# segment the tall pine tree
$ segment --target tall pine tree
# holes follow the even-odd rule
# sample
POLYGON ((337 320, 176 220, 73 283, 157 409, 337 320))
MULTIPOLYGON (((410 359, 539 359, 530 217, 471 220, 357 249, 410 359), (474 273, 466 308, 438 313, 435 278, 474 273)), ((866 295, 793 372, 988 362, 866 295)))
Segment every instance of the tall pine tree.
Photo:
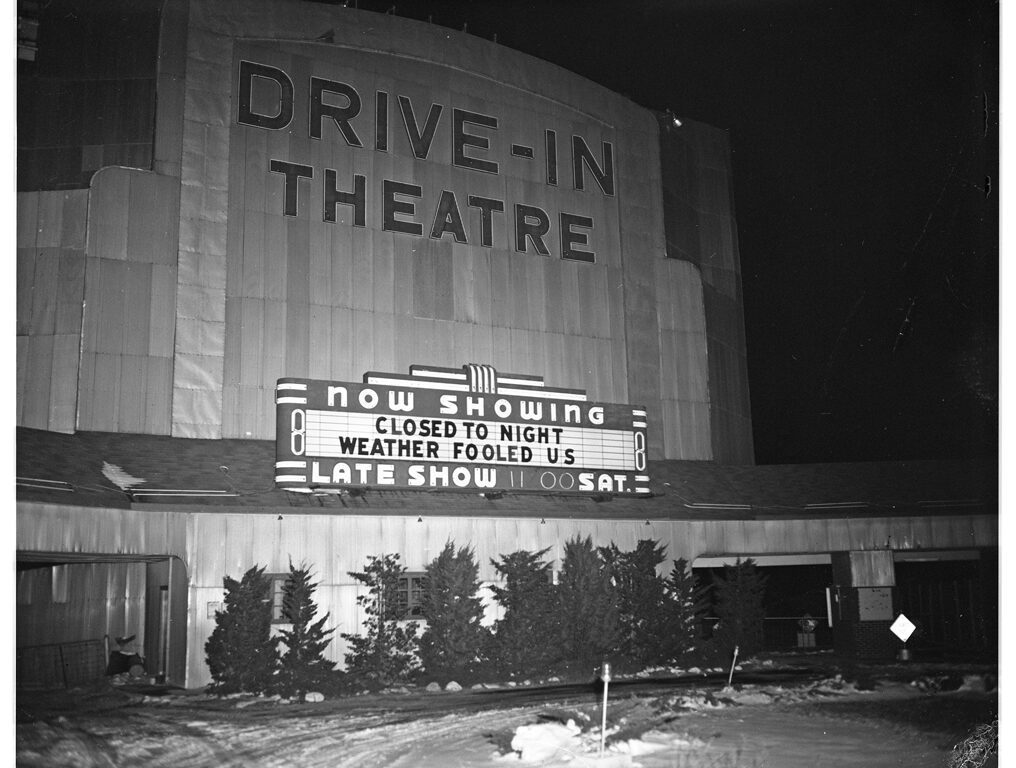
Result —
POLYGON ((725 655, 729 655, 737 645, 741 657, 750 656, 762 647, 763 622, 765 617, 764 599, 766 578, 751 558, 742 562, 739 558, 733 566, 725 565, 722 576, 714 576, 715 600, 715 611, 719 621, 714 637, 718 650, 725 655))
POLYGON ((619 638, 618 614, 611 573, 593 546, 591 538, 581 539, 577 536, 565 543, 560 582, 557 588, 557 610, 560 623, 558 651, 565 667, 580 673, 591 672, 615 652, 619 638))
POLYGON ((624 659, 638 669, 666 662, 664 646, 667 641, 666 631, 668 602, 665 580, 657 572, 657 567, 665 561, 665 548, 652 540, 640 540, 632 551, 623 552, 614 544, 599 549, 600 554, 612 575, 618 612, 619 650, 624 659))
POLYGON ((453 679, 459 681, 472 678, 478 671, 484 651, 489 646, 489 631, 480 624, 483 614, 482 602, 479 597, 478 569, 472 548, 463 547, 456 550, 453 542, 448 541, 440 554, 427 566, 422 608, 428 625, 420 641, 420 658, 427 675, 442 679, 453 679))
POLYGON ((494 584, 490 588, 494 597, 504 610, 504 615, 495 625, 495 632, 491 646, 491 662, 500 674, 512 677, 525 677, 547 671, 554 662, 555 647, 546 640, 556 633, 557 615, 554 600, 554 588, 550 579, 551 564, 542 560, 548 549, 537 552, 517 551, 491 562, 497 572, 504 580, 504 586, 494 584))
POLYGON ((239 581, 227 576, 223 581, 225 590, 224 609, 215 612, 215 627, 205 645, 206 659, 213 682, 209 687, 210 692, 221 694, 240 692, 261 693, 271 690, 278 662, 277 638, 271 638, 270 580, 264 575, 264 568, 255 567, 249 569, 239 581))
POLYGON ((341 637, 347 641, 350 650, 345 655, 347 672, 365 686, 382 687, 409 681, 419 672, 417 626, 415 622, 401 623, 402 609, 399 603, 399 583, 406 570, 399 562, 399 554, 387 554, 379 556, 370 556, 362 572, 349 572, 350 576, 366 587, 366 592, 357 596, 357 603, 366 616, 362 634, 343 633, 341 637))
POLYGON ((310 569, 305 565, 296 568, 291 561, 289 577, 284 584, 282 614, 292 628, 280 632, 281 638, 286 647, 281 659, 278 687, 279 692, 288 696, 299 695, 329 684, 329 675, 334 671, 335 663, 324 658, 324 651, 331 641, 332 629, 324 630, 329 614, 315 621, 317 610, 313 597, 317 585, 312 583, 310 569))

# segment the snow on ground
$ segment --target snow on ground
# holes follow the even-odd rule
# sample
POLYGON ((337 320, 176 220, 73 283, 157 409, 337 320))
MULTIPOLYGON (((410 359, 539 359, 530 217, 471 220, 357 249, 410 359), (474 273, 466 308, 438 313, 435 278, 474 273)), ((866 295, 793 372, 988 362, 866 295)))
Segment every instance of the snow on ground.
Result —
MULTIPOLYGON (((673 721, 663 725, 646 710, 638 718, 623 717, 621 724, 607 730, 607 746, 601 751, 600 728, 584 731, 573 721, 535 724, 519 727, 510 745, 514 753, 499 758, 502 765, 537 765, 548 768, 596 766, 602 768, 685 766, 777 766, 781 768, 813 768, 817 765, 870 767, 891 766, 923 767, 947 764, 941 743, 915 733, 903 733, 884 723, 860 723, 831 715, 807 715, 807 702, 835 697, 841 700, 875 698, 905 706, 923 686, 886 684, 873 691, 862 691, 839 676, 808 686, 791 687, 729 686, 718 692, 703 690, 653 700, 652 709, 686 713, 675 731, 673 721), (638 738, 616 739, 617 732, 642 732, 638 738)), ((984 689, 968 680, 963 690, 984 689)))
POLYGON ((895 722, 890 715, 899 708, 947 708, 969 701, 990 703, 990 682, 972 676, 948 693, 931 677, 910 683, 882 680, 869 691, 836 676, 804 685, 704 685, 608 699, 608 727, 602 756, 600 697, 593 693, 567 701, 513 706, 506 698, 498 706, 498 692, 426 693, 421 691, 311 703, 249 697, 226 700, 195 694, 129 696, 119 691, 98 695, 89 706, 50 712, 18 710, 16 742, 18 766, 172 766, 176 768, 215 766, 330 768, 515 768, 812 768, 946 765, 949 745, 943 734, 895 722))

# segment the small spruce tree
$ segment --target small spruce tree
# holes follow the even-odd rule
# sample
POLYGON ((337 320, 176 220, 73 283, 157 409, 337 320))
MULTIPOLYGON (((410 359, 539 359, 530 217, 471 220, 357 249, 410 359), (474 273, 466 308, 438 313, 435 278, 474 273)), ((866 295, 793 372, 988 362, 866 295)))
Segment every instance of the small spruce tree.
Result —
POLYGON ((402 611, 399 601, 399 582, 406 570, 399 562, 399 554, 387 554, 379 556, 369 556, 363 572, 349 572, 350 576, 368 589, 357 597, 357 603, 367 617, 363 624, 364 633, 344 633, 340 635, 350 645, 345 657, 347 672, 362 684, 373 687, 382 687, 410 681, 419 672, 417 626, 415 622, 400 623, 402 611))
POLYGON ((591 538, 581 539, 577 536, 565 543, 561 574, 556 593, 556 602, 559 621, 559 657, 566 668, 584 673, 593 670, 614 653, 619 639, 618 615, 611 573, 593 546, 591 538))
POLYGON ((765 616, 764 599, 766 578, 751 558, 742 562, 739 558, 734 566, 724 566, 723 576, 714 576, 715 600, 715 609, 719 622, 713 637, 718 650, 725 655, 729 655, 737 645, 741 657, 749 656, 761 649, 763 625, 765 616))
POLYGON ((335 663, 324 658, 324 651, 331 641, 332 629, 324 629, 330 613, 317 620, 313 620, 318 610, 313 598, 317 585, 311 582, 310 569, 304 564, 297 568, 290 561, 290 573, 283 587, 283 599, 282 614, 292 628, 279 632, 286 649, 282 656, 278 684, 278 691, 286 696, 301 695, 309 691, 329 684, 328 676, 334 671, 335 663))
POLYGON ((271 689, 278 662, 278 639, 271 637, 270 581, 264 574, 264 568, 255 567, 249 569, 239 581, 227 576, 223 580, 225 590, 224 609, 215 612, 215 627, 205 645, 206 659, 213 682, 209 687, 210 692, 221 694, 241 692, 261 693, 271 689))
POLYGON ((683 557, 674 561, 672 570, 665 583, 667 595, 665 626, 661 631, 665 639, 662 645, 662 657, 666 663, 680 663, 699 650, 700 618, 705 612, 708 602, 708 588, 699 584, 687 562, 683 557))
POLYGON ((554 646, 545 641, 556 632, 556 612, 554 602, 554 588, 550 580, 551 565, 542 559, 549 549, 536 552, 521 550, 491 561, 496 571, 504 580, 504 586, 494 585, 490 587, 494 597, 504 610, 504 616, 496 622, 491 644, 490 659, 499 674, 514 677, 527 677, 547 670, 554 661, 554 646))
POLYGON ((461 681, 472 678, 478 671, 484 650, 489 644, 489 632, 481 623, 483 607, 479 596, 478 569, 472 548, 464 547, 457 549, 450 540, 439 555, 427 566, 422 608, 428 625, 420 640, 420 658, 427 675, 439 678, 461 681))

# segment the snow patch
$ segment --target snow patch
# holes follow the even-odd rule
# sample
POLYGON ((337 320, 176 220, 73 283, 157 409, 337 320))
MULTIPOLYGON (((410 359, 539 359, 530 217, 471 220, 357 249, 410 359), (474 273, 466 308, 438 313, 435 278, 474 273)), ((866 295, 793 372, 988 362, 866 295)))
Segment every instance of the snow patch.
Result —
POLYGON ((120 466, 103 461, 102 474, 112 483, 120 489, 125 491, 129 490, 133 487, 148 482, 143 478, 139 478, 131 475, 120 466))
POLYGON ((972 691, 982 693, 995 690, 996 686, 994 679, 976 674, 971 675, 964 675, 963 682, 958 690, 961 691, 972 691))
MULTIPOLYGON (((585 732, 570 718, 566 723, 556 721, 519 726, 511 742, 512 753, 498 757, 497 761, 538 765, 542 768, 638 768, 639 764, 632 758, 679 748, 687 748, 693 746, 692 742, 680 736, 654 731, 645 733, 642 737, 609 743, 604 752, 600 754, 601 735, 598 729, 585 732)), ((607 731, 607 737, 618 730, 614 728, 607 731)))
POLYGON ((734 692, 730 697, 731 701, 737 704, 743 705, 760 704, 767 704, 772 703, 773 697, 766 693, 758 691, 749 691, 745 692, 734 692))
POLYGON ((553 722, 519 726, 511 742, 511 748, 524 762, 539 762, 578 754, 581 749, 581 742, 578 737, 582 730, 570 719, 567 723, 553 722))

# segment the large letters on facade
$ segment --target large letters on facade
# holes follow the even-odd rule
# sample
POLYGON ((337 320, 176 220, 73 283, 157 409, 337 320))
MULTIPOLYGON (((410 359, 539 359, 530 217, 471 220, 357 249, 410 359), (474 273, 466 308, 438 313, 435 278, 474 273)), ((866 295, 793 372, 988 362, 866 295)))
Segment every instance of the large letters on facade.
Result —
MULTIPOLYGON (((613 144, 603 140, 596 152, 581 135, 572 135, 567 158, 559 157, 557 130, 540 128, 531 145, 497 146, 503 134, 499 117, 437 103, 419 104, 408 96, 381 91, 365 95, 354 84, 313 76, 302 89, 283 68, 241 59, 238 70, 236 123, 269 132, 291 129, 299 110, 306 110, 308 139, 331 142, 350 151, 390 152, 393 142, 392 131, 401 128, 414 158, 425 162, 433 157, 436 141, 449 141, 451 166, 465 173, 503 174, 502 159, 525 164, 542 162, 541 173, 544 185, 558 187, 561 161, 570 162, 572 173, 567 177, 575 194, 616 195, 613 144)), ((586 262, 596 261, 589 237, 597 225, 593 217, 574 211, 551 211, 531 200, 505 200, 444 189, 427 195, 424 188, 407 180, 393 178, 369 179, 362 174, 294 162, 288 157, 269 157, 268 170, 283 184, 282 214, 293 217, 305 212, 335 224, 338 205, 349 207, 353 226, 376 226, 394 233, 438 239, 449 237, 459 243, 491 247, 495 223, 509 233, 513 250, 586 262), (369 209, 373 185, 380 186, 380 210, 369 209), (318 215, 307 208, 308 204, 320 208, 318 215)))

